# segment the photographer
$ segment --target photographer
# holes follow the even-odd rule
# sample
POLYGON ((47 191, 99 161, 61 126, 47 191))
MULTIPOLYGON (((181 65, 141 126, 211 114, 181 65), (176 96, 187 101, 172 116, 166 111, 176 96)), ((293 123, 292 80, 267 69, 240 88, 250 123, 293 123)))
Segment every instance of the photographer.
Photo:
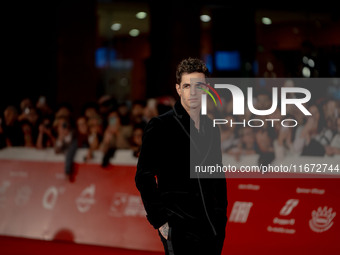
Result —
POLYGON ((45 148, 54 147, 56 139, 52 131, 51 120, 47 117, 43 119, 39 125, 38 130, 39 131, 36 143, 36 147, 37 149, 41 149, 45 148))
POLYGON ((55 149, 55 153, 65 153, 71 144, 73 139, 73 130, 72 130, 70 121, 65 117, 59 117, 57 120, 56 125, 57 137, 54 148, 55 149))

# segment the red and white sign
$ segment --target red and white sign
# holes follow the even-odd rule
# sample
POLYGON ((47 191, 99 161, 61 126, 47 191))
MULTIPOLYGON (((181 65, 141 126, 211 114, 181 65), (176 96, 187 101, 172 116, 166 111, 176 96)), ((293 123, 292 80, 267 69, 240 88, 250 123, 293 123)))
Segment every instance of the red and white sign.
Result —
MULTIPOLYGON (((75 163, 78 173, 74 182, 70 182, 64 175, 64 165, 62 161, 53 161, 17 160, 13 159, 0 159, 0 235, 47 240, 64 240, 78 243, 150 251, 163 251, 158 234, 146 220, 145 213, 134 179, 136 168, 135 164, 113 165, 103 169, 98 163, 75 163)), ((229 219, 226 230, 226 237, 223 254, 288 254, 337 254, 340 250, 340 202, 339 178, 273 179, 237 179, 227 179, 228 191, 228 213, 229 219)))

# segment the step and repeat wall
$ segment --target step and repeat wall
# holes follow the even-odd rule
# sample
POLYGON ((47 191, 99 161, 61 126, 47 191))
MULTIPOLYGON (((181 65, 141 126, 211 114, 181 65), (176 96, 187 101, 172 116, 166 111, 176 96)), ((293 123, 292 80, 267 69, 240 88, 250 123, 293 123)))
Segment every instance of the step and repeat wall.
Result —
MULTIPOLYGON (((101 156, 99 152, 91 162, 83 162, 84 151, 79 150, 75 159, 76 177, 71 182, 64 172, 64 155, 56 155, 51 151, 20 148, 9 148, 0 151, 0 236, 23 237, 44 240, 60 240, 78 243, 150 251, 164 251, 157 233, 146 220, 144 208, 134 182, 137 160, 131 151, 117 151, 111 160, 111 164, 105 168, 101 166, 101 156)), ((300 177, 272 178, 266 174, 266 178, 249 178, 245 175, 238 178, 227 178, 228 195, 228 220, 225 243, 223 254, 293 254, 334 254, 340 251, 340 187, 340 175, 335 170, 334 174, 313 176, 307 173, 300 177)), ((313 159, 339 165, 339 158, 325 159, 313 159)), ((223 161, 228 161, 226 154, 223 161)))

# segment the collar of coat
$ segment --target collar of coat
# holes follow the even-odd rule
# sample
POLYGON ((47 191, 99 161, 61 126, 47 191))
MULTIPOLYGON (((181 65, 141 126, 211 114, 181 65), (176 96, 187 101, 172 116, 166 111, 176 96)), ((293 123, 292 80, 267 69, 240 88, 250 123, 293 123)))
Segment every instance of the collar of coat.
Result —
MULTIPOLYGON (((182 123, 186 128, 189 131, 191 126, 191 132, 195 126, 195 124, 185 109, 182 105, 180 100, 177 100, 173 108, 174 110, 174 112, 177 117, 182 123)), ((200 128, 204 133, 204 125, 206 125, 207 124, 205 116, 200 115, 200 128)))

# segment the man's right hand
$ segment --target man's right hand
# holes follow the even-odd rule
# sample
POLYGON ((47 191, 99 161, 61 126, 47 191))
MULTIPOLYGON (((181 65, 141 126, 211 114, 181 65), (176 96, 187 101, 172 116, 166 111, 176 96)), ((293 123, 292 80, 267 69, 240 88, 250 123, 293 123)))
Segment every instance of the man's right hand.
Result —
POLYGON ((162 236, 167 240, 168 238, 169 231, 169 227, 168 222, 166 223, 159 228, 159 230, 162 236))

